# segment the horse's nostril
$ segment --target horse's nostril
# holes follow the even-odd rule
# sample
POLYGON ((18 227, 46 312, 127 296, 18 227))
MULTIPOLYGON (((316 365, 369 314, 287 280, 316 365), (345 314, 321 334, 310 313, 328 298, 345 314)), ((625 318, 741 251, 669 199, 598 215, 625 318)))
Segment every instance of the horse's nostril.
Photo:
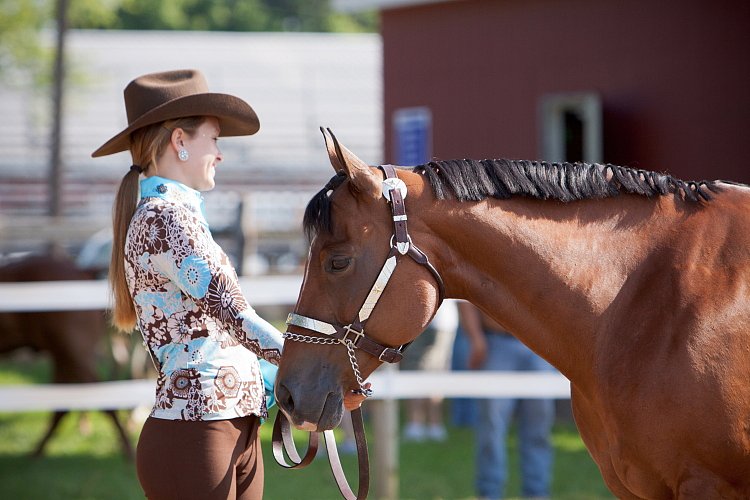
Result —
POLYGON ((288 413, 294 411, 294 402, 290 391, 283 384, 279 384, 275 392, 275 396, 279 407, 284 409, 288 413))

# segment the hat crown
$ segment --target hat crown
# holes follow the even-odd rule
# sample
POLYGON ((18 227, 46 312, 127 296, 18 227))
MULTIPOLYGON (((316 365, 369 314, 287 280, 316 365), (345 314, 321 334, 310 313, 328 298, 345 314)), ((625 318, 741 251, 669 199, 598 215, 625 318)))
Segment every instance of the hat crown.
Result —
POLYGON ((135 79, 125 88, 124 94, 126 113, 130 125, 143 115, 173 100, 191 95, 208 93, 208 86, 204 76, 199 70, 175 70, 144 75, 135 79))
POLYGON ((183 69, 149 74, 138 77, 129 83, 124 90, 124 96, 128 126, 106 142, 92 153, 93 157, 103 156, 127 150, 131 144, 131 134, 144 127, 179 118, 197 116, 212 116, 219 120, 220 136, 232 136, 251 135, 257 132, 260 126, 257 115, 248 103, 233 95, 209 92, 205 77, 200 71, 192 69, 183 69))

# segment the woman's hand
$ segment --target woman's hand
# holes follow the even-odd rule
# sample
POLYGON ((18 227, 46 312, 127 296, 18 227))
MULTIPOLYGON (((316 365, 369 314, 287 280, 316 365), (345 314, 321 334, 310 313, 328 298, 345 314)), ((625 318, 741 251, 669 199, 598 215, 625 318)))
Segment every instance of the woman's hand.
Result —
MULTIPOLYGON (((351 411, 359 408, 364 401, 367 397, 367 396, 358 392, 356 393, 352 391, 347 391, 344 396, 344 406, 346 410, 351 411)), ((368 382, 363 385, 363 389, 369 389, 372 385, 368 382)))

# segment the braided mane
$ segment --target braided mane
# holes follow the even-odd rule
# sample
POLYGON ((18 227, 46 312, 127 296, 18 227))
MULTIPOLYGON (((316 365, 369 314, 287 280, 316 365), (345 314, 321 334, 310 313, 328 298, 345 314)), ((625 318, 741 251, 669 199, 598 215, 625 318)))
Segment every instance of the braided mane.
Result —
MULTIPOLYGON (((479 160, 459 160, 435 161, 414 167, 413 172, 425 175, 437 199, 455 198, 460 201, 478 201, 488 198, 507 199, 517 195, 546 200, 557 200, 565 202, 580 200, 613 197, 625 193, 636 194, 648 197, 676 193, 688 202, 709 201, 712 197, 711 192, 718 190, 714 181, 683 181, 666 174, 609 164, 567 163, 553 163, 533 161, 499 159, 479 160)), ((320 231, 330 232, 332 227, 330 200, 331 193, 347 179, 346 175, 340 171, 310 201, 304 214, 303 227, 309 240, 320 231)))
POLYGON ((438 199, 444 199, 451 195, 460 201, 478 201, 489 197, 505 199, 515 196, 523 196, 541 199, 552 199, 567 202, 586 199, 612 197, 622 193, 631 193, 649 197, 677 192, 687 201, 709 200, 715 183, 707 181, 683 181, 666 174, 608 164, 566 163, 553 163, 519 160, 498 159, 494 160, 460 160, 436 161, 415 167, 413 171, 426 176, 438 199))

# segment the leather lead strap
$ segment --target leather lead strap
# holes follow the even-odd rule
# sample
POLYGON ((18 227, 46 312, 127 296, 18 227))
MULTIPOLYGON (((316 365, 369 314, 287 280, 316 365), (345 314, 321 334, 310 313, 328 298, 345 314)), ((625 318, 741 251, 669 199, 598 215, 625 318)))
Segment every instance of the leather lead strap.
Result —
MULTIPOLYGON (((332 474, 343 497, 347 500, 366 500, 369 490, 369 461, 366 438, 361 407, 351 411, 351 418, 357 450, 359 480, 356 496, 349 485, 339 457, 334 434, 332 430, 324 431, 325 442, 332 474)), ((274 456, 278 464, 289 469, 302 469, 311 463, 317 454, 319 439, 319 433, 309 431, 309 445, 304 457, 300 458, 293 440, 290 423, 283 412, 279 411, 275 419, 272 438, 274 456), (292 463, 288 463, 284 456, 284 452, 288 456, 292 463)))
POLYGON ((298 453, 292 437, 290 423, 283 413, 279 410, 276 418, 274 424, 272 436, 272 447, 275 460, 280 466, 290 469, 300 469, 305 467, 311 463, 315 457, 317 453, 319 442, 319 437, 317 433, 310 432, 307 452, 302 459, 298 453), (284 455, 285 451, 292 463, 288 463, 284 455))
POLYGON ((342 467, 339 457, 334 436, 332 431, 325 431, 325 437, 326 447, 328 454, 330 467, 339 489, 343 497, 348 500, 357 500, 366 499, 369 491, 369 460, 363 420, 361 412, 361 407, 351 411, 351 419, 357 448, 358 468, 359 477, 357 494, 355 495, 349 485, 342 467))

